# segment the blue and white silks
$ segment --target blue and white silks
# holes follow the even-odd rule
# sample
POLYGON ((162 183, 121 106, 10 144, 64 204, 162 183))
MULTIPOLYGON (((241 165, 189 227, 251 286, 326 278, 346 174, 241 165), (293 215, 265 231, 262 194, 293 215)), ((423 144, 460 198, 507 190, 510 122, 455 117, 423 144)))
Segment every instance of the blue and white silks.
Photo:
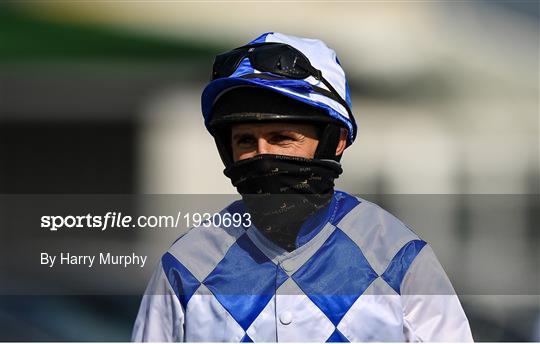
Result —
MULTIPOLYGON (((189 230, 165 253, 150 282, 143 298, 133 332, 133 341, 167 342, 172 341, 290 342, 431 341, 460 342, 473 341, 469 324, 452 286, 430 246, 393 216, 372 203, 337 190, 326 214, 310 222, 312 228, 302 228, 296 251, 288 252, 274 244, 254 227, 205 228, 199 227, 189 230)), ((235 213, 242 208, 241 202, 236 202, 222 211, 235 213)))

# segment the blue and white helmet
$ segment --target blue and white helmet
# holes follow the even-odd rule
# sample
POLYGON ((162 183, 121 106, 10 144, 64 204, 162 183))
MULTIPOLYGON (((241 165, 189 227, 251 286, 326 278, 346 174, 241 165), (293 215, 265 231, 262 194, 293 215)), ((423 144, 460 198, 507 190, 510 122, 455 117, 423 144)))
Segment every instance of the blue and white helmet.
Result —
POLYGON ((356 136, 357 128, 351 109, 350 93, 345 74, 334 51, 320 40, 297 37, 268 31, 246 45, 266 43, 284 43, 303 53, 314 68, 318 70, 334 90, 330 90, 320 79, 310 75, 303 79, 280 77, 272 77, 272 73, 255 69, 247 57, 243 58, 234 71, 230 75, 214 79, 204 89, 201 100, 202 111, 207 129, 211 132, 212 109, 217 100, 228 91, 239 87, 248 86, 271 90, 288 97, 319 109, 332 120, 336 121, 348 129, 347 145, 351 145, 356 136), (331 91, 337 92, 343 101, 337 101, 335 97, 329 97, 331 91))

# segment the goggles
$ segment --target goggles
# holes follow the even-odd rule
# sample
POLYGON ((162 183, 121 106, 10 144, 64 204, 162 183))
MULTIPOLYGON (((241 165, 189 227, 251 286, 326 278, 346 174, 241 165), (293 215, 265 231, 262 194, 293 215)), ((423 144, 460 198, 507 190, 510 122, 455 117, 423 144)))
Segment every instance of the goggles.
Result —
MULTIPOLYGON (((212 80, 227 77, 233 74, 244 58, 248 58, 252 67, 263 72, 268 72, 278 76, 293 79, 304 79, 311 76, 320 81, 328 88, 328 90, 315 86, 311 85, 314 90, 336 101, 346 109, 350 117, 353 118, 352 111, 346 102, 326 79, 322 75, 321 71, 312 66, 308 58, 300 51, 287 44, 281 43, 271 43, 267 42, 253 44, 240 47, 216 56, 213 67, 212 80)), ((241 76, 242 77, 264 77, 260 74, 241 76)))

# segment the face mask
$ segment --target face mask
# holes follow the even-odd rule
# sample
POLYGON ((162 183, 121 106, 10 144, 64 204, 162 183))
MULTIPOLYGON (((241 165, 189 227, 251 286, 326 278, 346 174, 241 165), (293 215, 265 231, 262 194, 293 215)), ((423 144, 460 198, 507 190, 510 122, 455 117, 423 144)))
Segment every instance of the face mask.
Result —
POLYGON ((224 170, 224 174, 231 179, 232 183, 241 195, 256 227, 277 244, 290 251, 294 249, 296 237, 301 225, 308 217, 326 206, 331 200, 333 195, 334 181, 342 172, 341 166, 338 162, 331 160, 310 159, 290 156, 267 154, 261 154, 249 159, 237 161, 224 170))

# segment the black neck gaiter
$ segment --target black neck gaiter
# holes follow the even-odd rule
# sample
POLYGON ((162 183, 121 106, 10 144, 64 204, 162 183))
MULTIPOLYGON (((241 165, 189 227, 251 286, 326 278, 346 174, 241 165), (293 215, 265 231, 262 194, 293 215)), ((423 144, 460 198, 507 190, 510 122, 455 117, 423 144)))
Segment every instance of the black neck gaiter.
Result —
POLYGON ((231 179, 232 183, 241 195, 248 211, 251 215, 254 225, 276 244, 289 251, 294 250, 297 235, 303 222, 310 216, 330 203, 333 195, 334 181, 342 172, 341 164, 332 160, 310 159, 290 156, 263 154, 252 158, 238 161, 226 168, 224 174, 231 179))

